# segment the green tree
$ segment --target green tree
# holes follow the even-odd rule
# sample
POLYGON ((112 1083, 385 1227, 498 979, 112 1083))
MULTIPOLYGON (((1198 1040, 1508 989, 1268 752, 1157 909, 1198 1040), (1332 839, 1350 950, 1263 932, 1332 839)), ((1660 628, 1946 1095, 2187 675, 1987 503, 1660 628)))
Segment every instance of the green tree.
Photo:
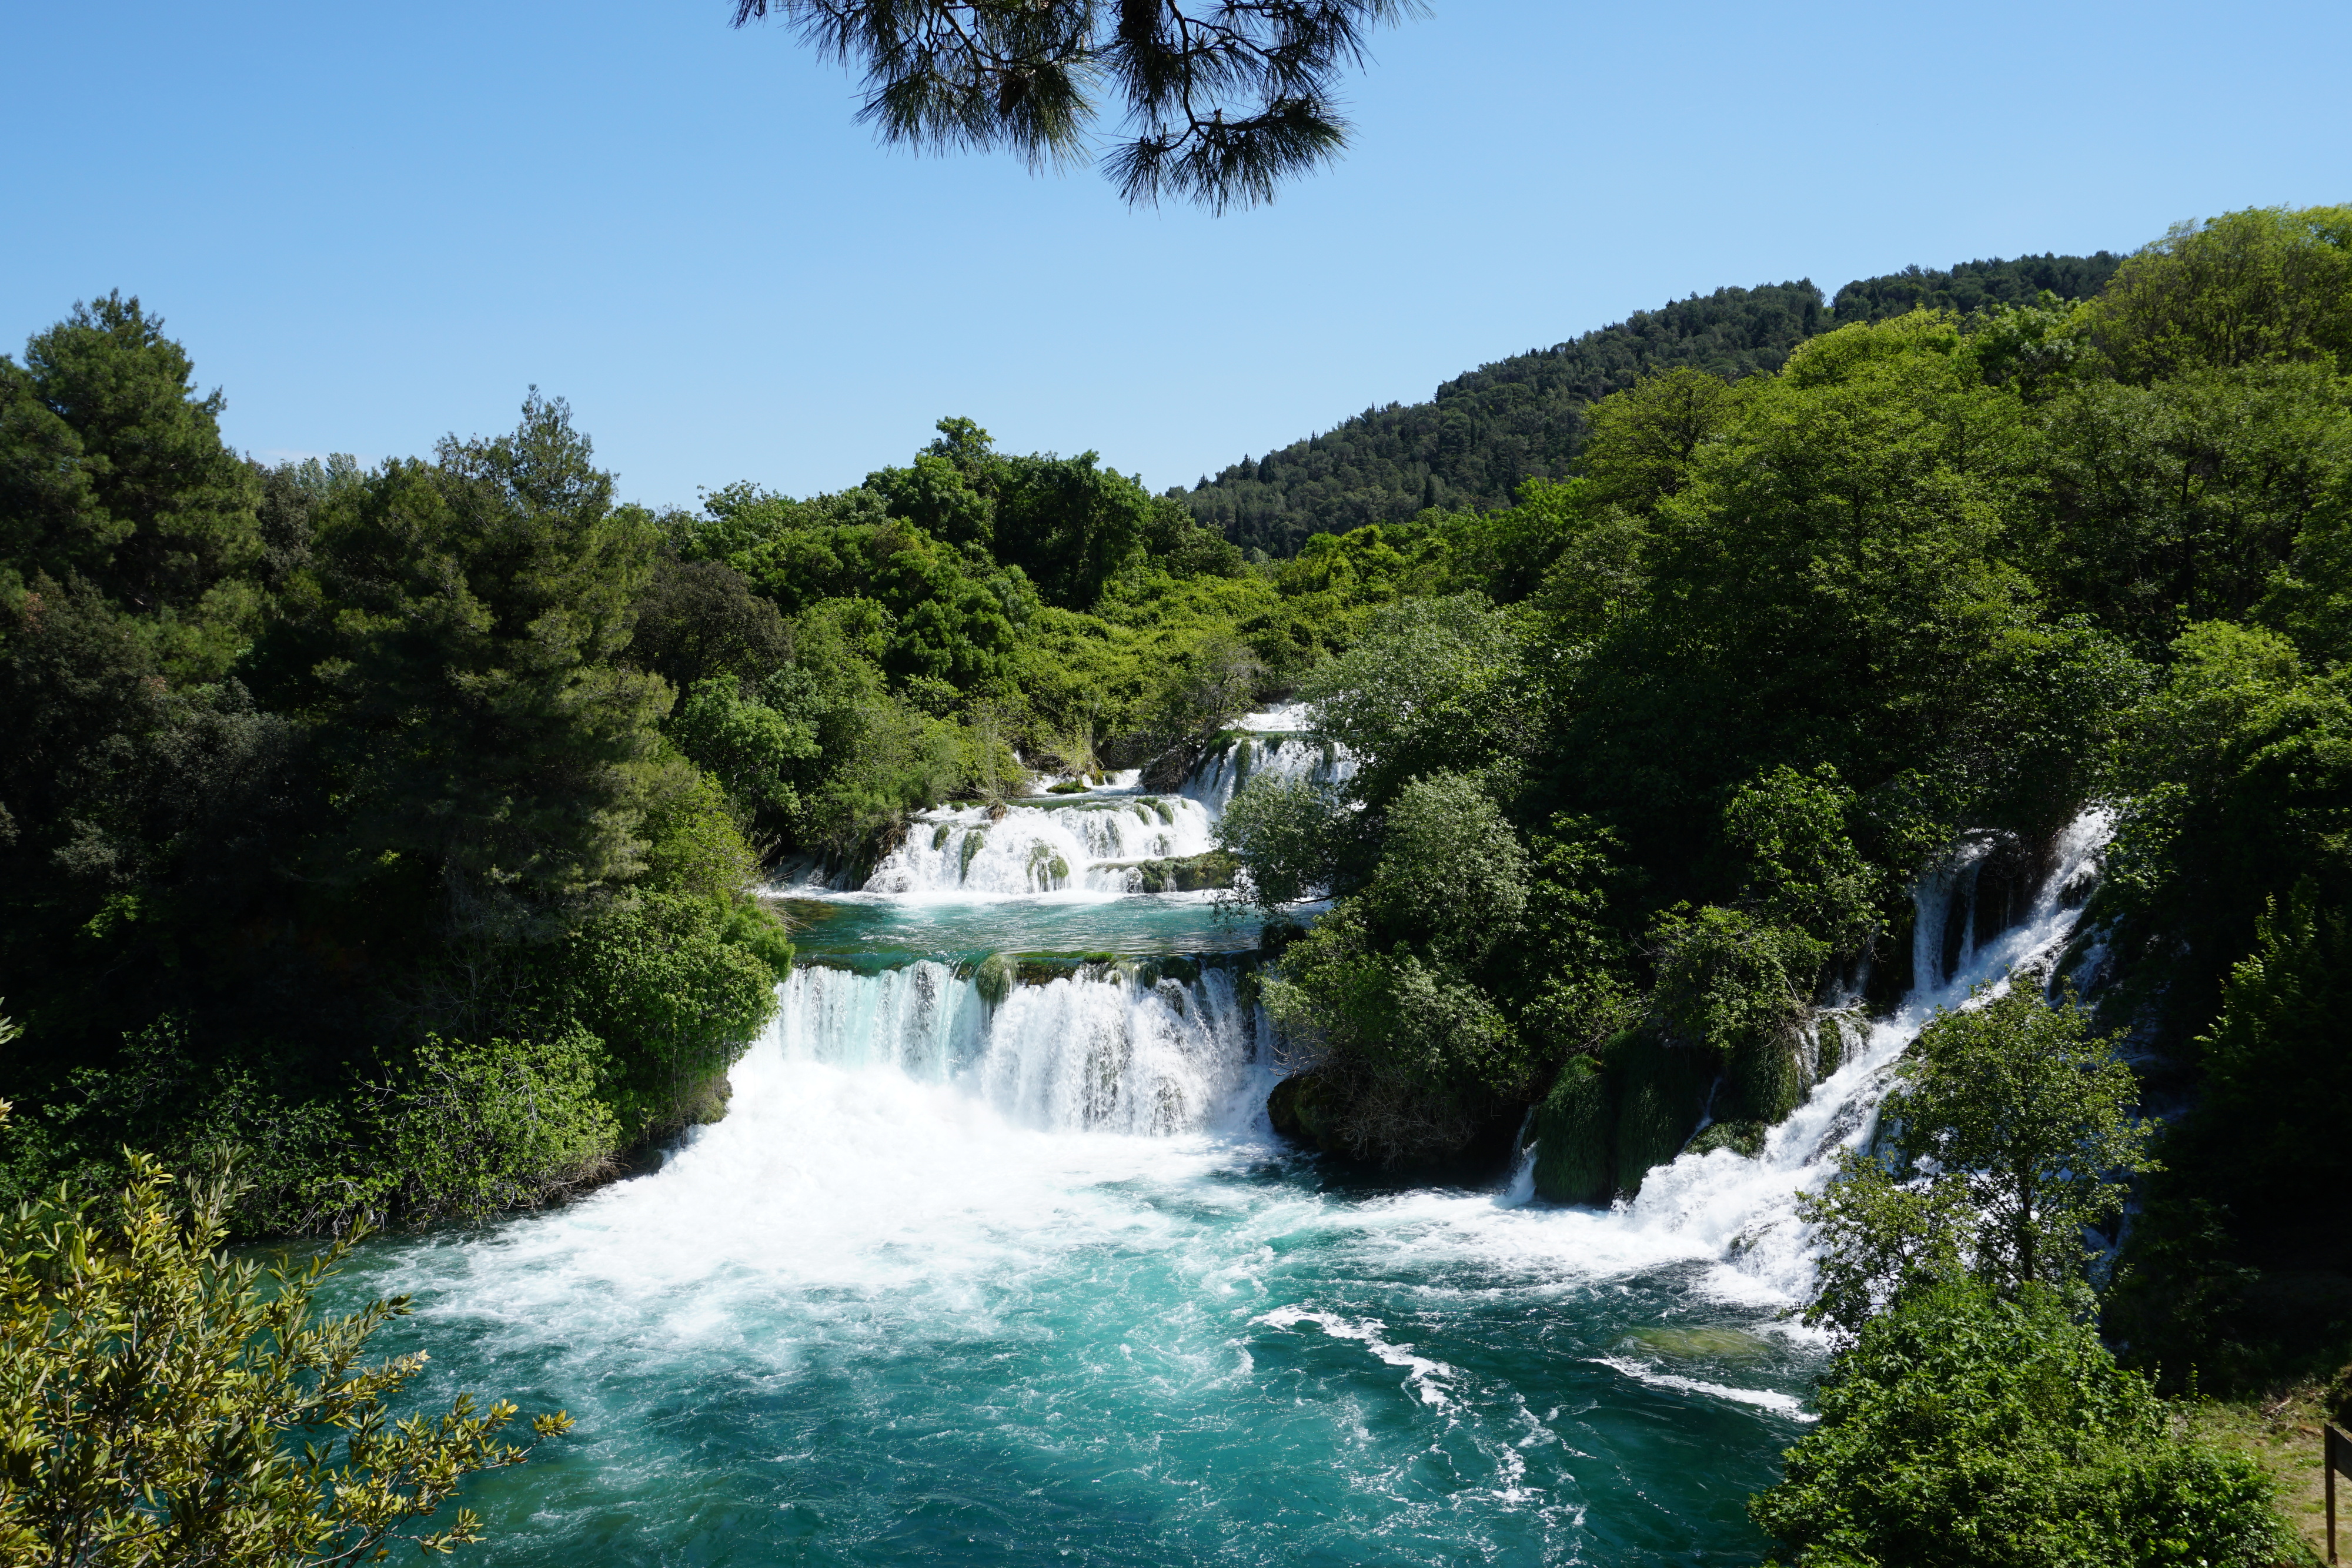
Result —
POLYGON ((263 553, 256 508, 262 489, 253 471, 221 443, 216 422, 226 400, 195 392, 192 362, 179 345, 163 335, 163 320, 116 292, 85 306, 28 343, 23 367, 0 356, 0 596, 13 599, 44 575, 60 584, 85 580, 121 613, 174 678, 218 676, 250 631, 260 598, 246 573, 263 553))
MULTIPOLYGON (((442 1530, 425 1528, 471 1473, 521 1463, 531 1449, 499 1440, 516 1408, 503 1400, 483 1410, 461 1395, 444 1416, 393 1417, 392 1407, 425 1369, 422 1354, 363 1365, 366 1340, 386 1322, 411 1310, 402 1296, 341 1317, 314 1315, 314 1297, 352 1245, 345 1239, 299 1270, 231 1259, 223 1252, 226 1187, 200 1186, 187 1209, 169 1201, 167 1175, 151 1160, 137 1156, 112 1219, 65 1192, 0 1224, 0 1553, 11 1562, 69 1564, 333 1564, 376 1561, 404 1539, 433 1553, 483 1538, 479 1518, 459 1508, 442 1530)), ((561 1412, 531 1420, 540 1440, 570 1429, 561 1412)))
POLYGON ((720 1081, 775 1011, 774 988, 792 958, 790 946, 769 939, 761 923, 730 919, 729 908, 713 901, 675 894, 643 894, 617 904, 581 928, 569 944, 555 978, 570 1015, 604 1042, 612 1061, 606 1097, 615 1105, 625 1134, 634 1139, 704 1118, 715 1104, 720 1081))
POLYGON ((1125 114, 1129 134, 1104 155, 1105 171, 1129 203, 1154 204, 1164 195, 1196 200, 1213 211, 1270 200, 1278 183, 1338 155, 1347 139, 1333 91, 1339 72, 1361 60, 1372 30, 1421 12, 1420 0, 1335 0, 1314 5, 1267 3, 1102 5, 1085 0, 1007 5, 1003 0, 927 0, 916 5, 881 5, 870 0, 738 0, 735 26, 778 14, 819 52, 862 68, 868 95, 859 115, 889 140, 925 149, 1013 150, 1035 168, 1082 156, 1099 110, 1094 85, 1101 81, 1125 114))
POLYGON ((1820 1287, 1806 1317, 1854 1334, 1867 1313, 1937 1281, 1956 1257, 1990 1287, 2013 1300, 2034 1289, 2069 1290, 2084 1281, 2089 1259, 2084 1233, 2120 1215, 2130 1176, 2154 1167, 2147 1150, 2153 1128, 2131 1118, 2137 1083, 2110 1040, 2092 1036, 2088 1018, 2071 999, 2053 1009, 2028 986, 2018 985, 1932 1020, 1897 1067, 1897 1082, 1883 1103, 1879 1155, 1843 1155, 1839 1181, 1801 1201, 1801 1212, 1830 1245, 1820 1287))
POLYGON ((2309 531, 2342 528, 2352 493, 2352 393, 2326 365, 2260 361, 2224 367, 2195 367, 2148 386, 2091 379, 2048 403, 2038 415, 2046 450, 2040 463, 2044 523, 2026 535, 2025 557, 2068 605, 2092 612, 2153 658, 2191 622, 2246 617, 2309 531))
POLYGON ((615 665, 630 637, 632 603, 651 573, 656 533, 644 513, 613 505, 612 486, 562 402, 531 396, 512 435, 467 442, 445 440, 434 464, 396 460, 331 498, 321 512, 313 585, 290 594, 289 621, 264 661, 283 675, 278 699, 310 710, 344 812, 321 872, 361 891, 376 883, 415 919, 432 907, 456 930, 501 931, 569 911, 636 878, 644 865, 632 768, 651 756, 667 694, 658 680, 615 665))
POLYGON ((2352 374, 2352 207, 2244 209, 2204 223, 2178 225, 2166 237, 2127 258, 2086 314, 2091 332, 2126 381, 2147 383, 2202 366, 2224 367, 2278 361, 2315 361, 2352 374))
POLYGON ((2255 1461, 2175 1435, 2172 1414, 2138 1375, 2123 1370, 2058 1293, 2035 1285, 2009 1299, 1979 1282, 1955 1280, 1924 1291, 1867 1324, 1833 1362, 1817 1396, 1822 1422, 1788 1454, 1786 1479, 1750 1500, 1751 1516, 1781 1547, 1773 1561, 1789 1568, 2091 1568, 2120 1563, 2204 1564, 2204 1568, 2269 1568, 2291 1548, 2272 1506, 2273 1486, 2255 1461))

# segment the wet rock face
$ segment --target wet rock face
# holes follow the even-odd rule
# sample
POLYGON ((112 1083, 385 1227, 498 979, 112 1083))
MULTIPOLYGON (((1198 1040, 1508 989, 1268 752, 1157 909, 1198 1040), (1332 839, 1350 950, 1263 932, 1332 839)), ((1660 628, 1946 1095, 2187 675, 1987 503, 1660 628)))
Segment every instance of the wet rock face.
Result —
POLYGON ((1269 1119, 1276 1132, 1285 1137, 1331 1152, 1337 1150, 1328 1124, 1328 1108, 1321 1103, 1323 1087, 1311 1071, 1283 1078, 1270 1092, 1266 1104, 1269 1119))

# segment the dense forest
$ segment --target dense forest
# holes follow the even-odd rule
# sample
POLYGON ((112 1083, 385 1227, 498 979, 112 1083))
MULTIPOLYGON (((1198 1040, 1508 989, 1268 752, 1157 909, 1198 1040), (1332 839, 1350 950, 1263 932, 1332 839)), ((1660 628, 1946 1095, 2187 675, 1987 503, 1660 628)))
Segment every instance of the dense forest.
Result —
POLYGON ((1238 486, 1157 498, 1094 455, 1005 455, 969 419, 852 490, 804 500, 730 486, 690 513, 622 505, 562 403, 531 395, 514 431, 384 463, 263 466, 227 451, 187 358, 139 301, 105 297, 0 365, 0 976, 19 1038, 4 1062, 5 1179, 16 1193, 118 1179, 128 1146, 245 1182, 233 1224, 249 1235, 473 1215, 562 1196, 724 1104, 725 1080, 794 955, 751 887, 762 865, 807 855, 856 873, 934 802, 1013 799, 1040 773, 1179 775, 1251 706, 1295 695, 1360 765, 1344 783, 1255 779, 1218 824, 1267 924, 1256 984, 1295 1068, 1269 1106, 1278 1129, 1338 1158, 1407 1173, 1494 1168, 1531 1112, 1546 1197, 1606 1203, 1692 1144, 1746 1156, 1836 1063, 1842 1017, 1889 1009, 1908 981, 1914 887, 1963 843, 1985 852, 1980 911, 2048 869, 2059 834, 2089 809, 2113 819, 2105 871, 2048 1004, 2032 990, 1932 1025, 1901 1071, 1889 1135, 1811 1204, 1824 1263, 1811 1318, 1839 1337, 1818 1428, 1756 1515, 1801 1563, 1910 1563, 1961 1524, 2012 1545, 1952 1562, 2267 1561, 2279 1547, 2259 1476, 2179 1432, 2159 1387, 2256 1387, 2352 1358, 2352 1221, 2321 1203, 2352 1095, 2345 1017, 2352 857, 2352 207, 2250 211, 2180 229, 2127 257, 1985 264, 1848 286, 1831 312, 1809 285, 1717 294, 1465 379, 1423 409, 1370 414, 1248 480, 1279 495, 1319 452, 1370 452, 1296 533, 1213 509, 1238 486), (1344 528, 1346 497, 1412 495, 1406 517, 1344 528))
POLYGON ((2046 256, 1960 263, 1947 272, 1918 269, 1849 283, 1828 303, 1811 280, 1723 289, 1663 306, 1554 346, 1485 365, 1441 385, 1431 402, 1369 409, 1322 434, 1227 467, 1188 490, 1171 490, 1200 520, 1245 548, 1277 556, 1294 554, 1307 535, 1408 520, 1428 507, 1490 509, 1507 506, 1527 479, 1558 479, 1570 474, 1586 431, 1583 410, 1652 373, 1688 367, 1727 380, 1777 371, 1798 343, 1834 326, 1878 320, 1918 308, 1969 313, 1998 305, 2031 304, 2044 290, 2069 300, 2089 298, 2116 267, 2119 258, 2103 251, 2093 257, 2046 256))

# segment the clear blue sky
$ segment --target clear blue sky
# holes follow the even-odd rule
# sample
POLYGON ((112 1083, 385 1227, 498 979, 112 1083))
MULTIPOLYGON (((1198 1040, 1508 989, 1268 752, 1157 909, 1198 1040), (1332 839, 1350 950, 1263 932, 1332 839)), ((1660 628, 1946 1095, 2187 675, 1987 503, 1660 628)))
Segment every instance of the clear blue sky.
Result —
POLYGON ((0 249, 0 344, 12 349, 80 298, 118 286, 160 310, 227 401, 226 434, 257 455, 422 453, 440 433, 507 429, 528 384, 568 397, 628 496, 658 504, 742 477, 799 495, 842 486, 917 448, 940 414, 970 414, 1012 450, 1097 451, 1157 489, 1323 428, 1370 403, 1423 399, 1453 373, 1696 290, 1809 276, 1825 287, 1911 263, 2140 245, 2177 220, 2252 204, 2352 200, 2344 65, 2352 56, 2352 5, 1988 2, 1971 6, 1438 0, 1432 18, 1381 36, 1374 66, 1349 89, 1357 141, 1344 162, 1250 213, 1129 212, 1091 170, 1034 179, 1012 160, 886 152, 853 122, 854 85, 774 26, 729 30, 730 0, 58 5, 16 0, 0 12, 6 227, 0 249))

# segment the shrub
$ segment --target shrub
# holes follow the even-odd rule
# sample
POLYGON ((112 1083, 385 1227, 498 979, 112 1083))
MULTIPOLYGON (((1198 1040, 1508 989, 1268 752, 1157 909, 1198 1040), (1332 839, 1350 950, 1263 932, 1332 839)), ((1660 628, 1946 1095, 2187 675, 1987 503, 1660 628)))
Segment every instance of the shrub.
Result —
MULTIPOLYGON (((341 1241, 301 1270, 232 1260, 222 1252, 228 1189, 199 1186, 189 1209, 167 1202, 169 1176, 151 1159, 136 1155, 114 1218, 102 1221, 65 1192, 0 1224, 0 1561, 124 1564, 264 1563, 299 1568, 387 1557, 391 1542, 409 1539, 429 1554, 482 1539, 479 1519, 461 1508, 443 1531, 420 1530, 473 1472, 520 1463, 530 1450, 498 1440, 516 1408, 503 1400, 482 1411, 462 1395, 443 1416, 392 1418, 389 1409, 425 1367, 422 1354, 368 1366, 358 1362, 373 1332, 410 1309, 402 1296, 341 1317, 313 1316, 313 1298, 352 1245, 341 1241)), ((530 1422, 541 1440, 570 1428, 561 1412, 530 1422)))
POLYGON ((2271 1484, 2255 1463, 2176 1436, 2167 1408, 2140 1376, 2118 1367, 2090 1328, 2074 1320, 2059 1294, 2036 1287, 2008 1301, 1976 1281, 1953 1281, 1916 1297, 1871 1322, 1834 1363, 1818 1395, 1822 1425, 1789 1453, 1786 1480, 1751 1500, 1751 1516, 1782 1545, 1775 1561, 1793 1568, 2085 1568, 2119 1563, 2267 1568, 2289 1549, 2271 1506, 2271 1484))

